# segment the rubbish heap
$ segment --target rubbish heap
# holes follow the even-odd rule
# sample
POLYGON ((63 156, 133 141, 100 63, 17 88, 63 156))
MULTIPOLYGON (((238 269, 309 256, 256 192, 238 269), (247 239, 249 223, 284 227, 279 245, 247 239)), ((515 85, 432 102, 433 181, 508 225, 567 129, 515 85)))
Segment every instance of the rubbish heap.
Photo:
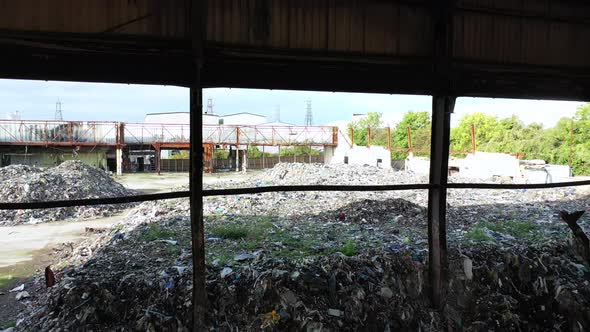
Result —
MULTIPOLYGON (((513 215, 517 217, 532 214, 542 227, 554 226, 552 210, 532 201, 540 197, 548 199, 546 204, 573 206, 588 204, 579 192, 540 193, 496 191, 481 204, 456 194, 450 200, 455 206, 450 211, 458 220, 449 227, 449 264, 447 291, 441 310, 434 310, 429 303, 427 236, 424 205, 399 197, 401 193, 276 193, 204 198, 208 309, 206 321, 210 331, 441 331, 445 330, 486 331, 587 331, 590 327, 590 270, 568 242, 568 233, 541 233, 526 238, 510 237, 492 223, 507 223, 509 214, 493 219, 492 215, 501 209, 524 210, 513 215), (476 241, 465 236, 466 229, 480 220, 487 220, 492 240, 476 241), (512 198, 518 204, 508 205, 512 198)), ((124 223, 101 236, 100 241, 82 243, 67 260, 74 263, 56 272, 57 284, 47 291, 41 276, 28 286, 31 296, 23 300, 29 306, 17 321, 17 330, 113 330, 188 331, 192 323, 191 298, 193 272, 190 236, 189 204, 186 199, 142 203, 132 210, 124 223)), ((319 172, 320 181, 350 181, 348 171, 313 165, 280 166, 242 183, 232 183, 232 187, 255 185, 264 179, 266 185, 287 181, 319 181, 313 177, 302 179, 300 174, 319 172)), ((511 224, 504 227, 516 234, 529 234, 511 224)), ((363 166, 350 169, 363 178, 363 166)), ((404 192, 406 198, 418 198, 420 193, 404 192)), ((413 177, 403 172, 390 176, 413 177)), ((375 170, 366 167, 366 178, 375 170)), ((485 192, 473 191, 473 195, 486 196, 485 192)))
MULTIPOLYGON (((111 197, 131 195, 134 193, 115 181, 105 172, 87 165, 79 161, 66 161, 58 166, 46 169, 23 165, 13 165, 0 168, 0 196, 2 202, 11 203, 32 202, 111 197)), ((24 223, 36 223, 61 220, 72 218, 86 218, 100 216, 107 216, 127 206, 99 206, 73 207, 30 210, 0 210, 0 225, 14 225, 24 223)))

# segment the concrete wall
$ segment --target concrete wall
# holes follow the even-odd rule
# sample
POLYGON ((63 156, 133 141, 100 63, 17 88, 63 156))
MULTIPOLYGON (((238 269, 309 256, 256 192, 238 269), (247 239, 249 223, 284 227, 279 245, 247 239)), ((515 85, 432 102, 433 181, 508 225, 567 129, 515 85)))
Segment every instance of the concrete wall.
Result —
POLYGON ((460 176, 469 178, 486 179, 490 179, 494 177, 510 177, 517 180, 520 176, 519 165, 519 160, 514 156, 506 154, 498 153, 477 152, 474 154, 470 154, 462 161, 459 173, 460 176))

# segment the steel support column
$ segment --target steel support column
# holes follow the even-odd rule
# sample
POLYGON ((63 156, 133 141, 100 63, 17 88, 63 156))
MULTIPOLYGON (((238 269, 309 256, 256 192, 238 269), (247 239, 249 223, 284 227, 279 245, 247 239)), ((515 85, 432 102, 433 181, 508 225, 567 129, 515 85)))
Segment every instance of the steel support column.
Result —
POLYGON ((433 96, 432 109, 432 127, 430 173, 430 183, 436 187, 429 189, 428 202, 428 225, 429 247, 429 273, 432 303, 435 307, 440 308, 444 297, 447 265, 446 216, 446 202, 447 188, 450 128, 450 116, 454 108, 455 98, 446 96, 433 96))

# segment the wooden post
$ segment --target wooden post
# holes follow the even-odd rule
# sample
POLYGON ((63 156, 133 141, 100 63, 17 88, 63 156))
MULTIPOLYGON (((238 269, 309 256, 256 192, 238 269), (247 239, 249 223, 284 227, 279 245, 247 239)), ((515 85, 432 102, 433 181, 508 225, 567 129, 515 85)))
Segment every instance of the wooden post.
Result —
POLYGON ((447 264, 446 219, 446 201, 448 173, 448 167, 450 132, 450 115, 453 111, 455 98, 446 96, 433 96, 431 147, 430 184, 436 186, 428 191, 428 225, 429 247, 429 274, 432 300, 435 307, 439 307, 444 296, 447 264))
POLYGON ((190 87, 190 162, 189 169, 191 238, 192 244, 193 278, 192 296, 193 312, 193 331, 205 331, 205 315, 207 308, 206 273, 203 210, 202 195, 203 175, 202 98, 201 72, 203 53, 203 44, 206 34, 206 1, 200 0, 194 0, 190 3, 190 23, 193 55, 195 62, 193 81, 190 87))

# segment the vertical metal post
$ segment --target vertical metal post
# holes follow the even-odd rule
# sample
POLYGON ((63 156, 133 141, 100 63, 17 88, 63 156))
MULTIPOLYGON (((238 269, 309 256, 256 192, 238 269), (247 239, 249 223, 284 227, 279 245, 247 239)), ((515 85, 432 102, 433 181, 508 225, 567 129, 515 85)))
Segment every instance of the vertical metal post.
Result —
POLYGON ((454 108, 455 98, 447 96, 433 96, 430 173, 430 184, 436 186, 428 192, 428 225, 429 247, 429 273, 432 301, 434 306, 439 308, 444 295, 447 264, 446 219, 446 202, 448 171, 449 145, 450 135, 450 116, 454 108))
POLYGON ((370 147, 371 145, 371 128, 369 128, 371 127, 367 128, 367 147, 370 147))
POLYGON ((354 145, 354 130, 351 126, 350 130, 351 146, 352 148, 354 145))
POLYGON ((237 172, 239 171, 239 167, 240 159, 239 152, 240 154, 239 146, 236 146, 236 154, 235 171, 237 172))
POLYGON ((391 128, 389 127, 387 128, 388 142, 388 150, 391 151, 391 128))
POLYGON ((311 155, 312 148, 313 147, 309 146, 309 151, 308 149, 309 153, 308 151, 309 157, 309 162, 311 165, 312 161, 312 153, 311 155))
POLYGON ((409 152, 413 152, 413 148, 412 137, 411 129, 408 125, 407 129, 408 143, 409 152))
POLYGON ((476 152, 476 137, 475 124, 472 123, 471 126, 471 128, 472 152, 474 155, 476 152))
POLYGON ((161 175, 161 149, 159 144, 156 144, 155 154, 156 170, 158 175, 161 175))
MULTIPOLYGON (((573 150, 574 132, 574 126, 573 119, 570 127, 570 131, 569 158, 569 163, 571 169, 573 166, 573 150)), ((571 173, 571 170, 570 171, 571 173)))
POLYGON ((262 169, 265 169, 265 147, 263 144, 262 149, 262 169))
POLYGON ((280 164, 281 160, 281 147, 279 144, 278 149, 279 153, 278 154, 278 161, 280 164))

